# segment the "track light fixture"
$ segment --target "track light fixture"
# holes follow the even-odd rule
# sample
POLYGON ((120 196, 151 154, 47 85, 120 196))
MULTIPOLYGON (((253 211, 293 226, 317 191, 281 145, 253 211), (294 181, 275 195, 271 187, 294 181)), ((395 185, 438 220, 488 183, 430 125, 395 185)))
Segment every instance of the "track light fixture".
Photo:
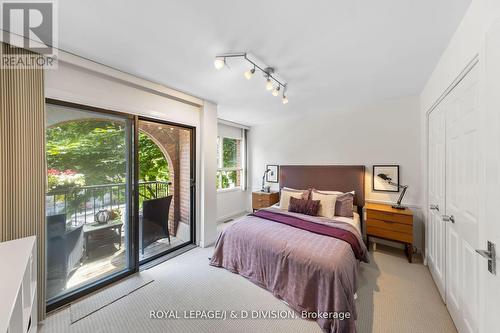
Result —
POLYGON ((279 95, 280 87, 279 85, 277 88, 276 86, 272 92, 273 97, 274 96, 278 96, 279 95))
MULTIPOLYGON (((253 77, 257 69, 261 71, 263 75, 266 80, 266 84, 265 86, 266 90, 271 91, 273 96, 278 96, 281 89, 283 92, 283 96, 282 100, 283 104, 288 104, 288 99, 285 93, 287 83, 277 78, 272 67, 260 66, 253 61, 249 59, 247 53, 230 53, 216 56, 214 61, 214 65, 217 70, 221 69, 227 65, 227 58, 242 58, 254 67, 244 72, 244 76, 248 81, 253 77)), ((251 58, 255 59, 254 57, 251 58)))
POLYGON ((255 66, 253 69, 249 70, 247 70, 244 74, 245 78, 248 80, 250 80, 254 74, 255 72, 255 66))

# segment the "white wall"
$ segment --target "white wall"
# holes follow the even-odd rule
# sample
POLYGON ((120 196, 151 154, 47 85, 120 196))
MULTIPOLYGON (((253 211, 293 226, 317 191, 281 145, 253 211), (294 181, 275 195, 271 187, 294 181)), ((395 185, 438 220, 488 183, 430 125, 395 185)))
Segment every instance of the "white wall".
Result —
POLYGON ((107 67, 60 51, 58 69, 54 69, 45 71, 45 97, 138 115, 194 126, 197 132, 196 141, 196 154, 197 160, 196 171, 197 181, 196 192, 197 212, 196 219, 197 243, 203 246, 209 245, 215 241, 216 233, 216 223, 215 174, 216 164, 217 106, 211 103, 205 102, 197 98, 107 67))
MULTIPOLYGON (((368 201, 385 202, 394 202, 399 194, 372 192, 372 164, 400 164, 400 183, 410 185, 403 203, 410 205, 416 210, 416 219, 414 235, 414 244, 420 249, 422 245, 422 238, 419 220, 422 185, 420 179, 420 107, 418 97, 409 97, 396 100, 387 101, 348 109, 333 109, 327 113, 309 113, 306 109, 301 117, 286 118, 278 122, 252 127, 249 133, 249 150, 251 186, 255 191, 260 188, 262 174, 266 164, 298 164, 309 165, 342 164, 363 165, 367 167, 365 194, 368 201)), ((278 189, 278 184, 272 184, 273 189, 278 189)), ((251 200, 247 197, 248 205, 251 200)))
POLYGON ((216 211, 217 207, 216 184, 217 160, 217 106, 212 103, 206 102, 202 110, 202 126, 200 138, 203 143, 201 147, 201 157, 199 161, 201 165, 201 192, 199 209, 200 213, 200 246, 204 247, 212 245, 216 241, 217 233, 216 211))
POLYGON ((243 191, 240 189, 234 189, 236 190, 217 191, 217 222, 219 223, 224 222, 232 218, 243 214, 249 210, 248 205, 248 194, 251 191, 243 191))
MULTIPOLYGON (((227 220, 231 218, 242 214, 247 211, 247 198, 249 191, 247 190, 241 190, 241 188, 222 190, 217 191, 217 220, 219 223, 227 220)), ((238 127, 226 125, 228 124, 218 123, 218 136, 239 139, 243 139, 242 129, 238 127)))

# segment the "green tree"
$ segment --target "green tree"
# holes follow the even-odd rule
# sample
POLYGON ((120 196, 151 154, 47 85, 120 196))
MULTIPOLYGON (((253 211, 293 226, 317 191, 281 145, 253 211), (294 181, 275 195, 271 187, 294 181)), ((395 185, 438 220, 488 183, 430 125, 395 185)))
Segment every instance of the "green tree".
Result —
POLYGON ((149 136, 139 131, 139 159, 140 163, 139 174, 139 179, 145 181, 168 181, 170 178, 167 160, 165 158, 159 147, 151 140, 149 136))
MULTIPOLYGON (((46 153, 48 169, 55 169, 61 171, 70 169, 85 175, 85 185, 96 185, 110 183, 120 183, 125 182, 127 149, 125 128, 125 123, 108 121, 85 120, 65 123, 51 127, 46 130, 46 153)), ((139 132, 139 149, 140 181, 150 181, 154 180, 165 181, 169 180, 168 164, 159 147, 145 134, 139 132)))
POLYGON ((226 168, 233 167, 237 167, 237 139, 223 138, 223 167, 226 168))

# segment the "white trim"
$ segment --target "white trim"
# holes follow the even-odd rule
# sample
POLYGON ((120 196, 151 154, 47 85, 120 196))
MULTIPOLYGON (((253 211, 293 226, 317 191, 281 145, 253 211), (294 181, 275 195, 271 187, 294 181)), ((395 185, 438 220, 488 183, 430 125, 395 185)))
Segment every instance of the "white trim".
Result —
POLYGON ((251 128, 247 126, 242 124, 237 123, 222 119, 218 118, 218 123, 223 124, 225 125, 234 127, 243 129, 248 130, 251 128))
POLYGON ((433 110, 440 104, 442 100, 444 100, 449 93, 457 86, 474 67, 479 61, 479 54, 476 54, 472 59, 451 83, 438 98, 426 113, 428 117, 433 110))
POLYGON ((241 187, 242 186, 236 186, 238 187, 228 188, 223 188, 217 189, 217 193, 234 192, 239 191, 243 191, 241 187))

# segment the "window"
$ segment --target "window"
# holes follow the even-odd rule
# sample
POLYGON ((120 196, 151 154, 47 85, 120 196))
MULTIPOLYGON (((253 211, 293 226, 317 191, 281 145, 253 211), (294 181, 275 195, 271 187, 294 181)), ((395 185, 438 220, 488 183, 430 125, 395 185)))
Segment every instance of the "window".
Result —
POLYGON ((217 189, 219 190, 235 188, 241 187, 241 182, 243 170, 242 165, 241 140, 232 138, 222 137, 218 137, 217 140, 218 165, 217 178, 217 189))

